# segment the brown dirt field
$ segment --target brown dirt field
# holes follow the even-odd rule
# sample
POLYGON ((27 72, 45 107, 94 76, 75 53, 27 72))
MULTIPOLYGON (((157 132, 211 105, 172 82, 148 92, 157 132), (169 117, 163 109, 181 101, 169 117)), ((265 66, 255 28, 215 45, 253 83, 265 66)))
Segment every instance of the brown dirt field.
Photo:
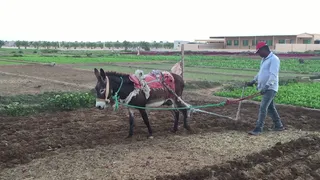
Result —
POLYGON ((16 65, 4 66, 0 66, 0 72, 11 73, 16 74, 24 76, 32 76, 30 77, 18 77, 4 74, 0 73, 0 89, 1 95, 14 95, 18 94, 31 93, 31 94, 48 91, 76 91, 85 90, 95 87, 96 79, 93 72, 87 71, 82 71, 60 67, 58 66, 53 67, 36 64, 29 64, 27 65, 16 65), (61 81, 61 83, 56 83, 49 80, 57 81, 61 81), (64 84, 63 82, 70 83, 74 85, 64 84), (35 79, 37 78, 41 78, 45 80, 35 79))
POLYGON ((29 65, 13 65, 9 67, 4 66, 0 66, 0 71, 19 74, 44 78, 48 78, 49 79, 62 81, 76 83, 74 84, 89 85, 95 85, 96 81, 96 79, 94 75, 92 69, 92 72, 88 71, 82 71, 71 69, 64 68, 59 66, 55 66, 53 67, 41 65, 27 64, 29 65))
POLYGON ((18 77, 7 75, 1 74, 0 72, 0 96, 5 96, 23 94, 37 94, 49 91, 79 91, 84 89, 84 88, 54 83, 46 81, 33 79, 29 78, 18 77))
MULTIPOLYGON (((262 136, 248 136, 246 132, 253 128, 258 112, 258 104, 243 103, 240 116, 241 120, 236 122, 206 114, 194 113, 189 121, 194 133, 187 132, 183 129, 181 118, 179 130, 176 134, 169 132, 173 125, 173 119, 171 113, 166 111, 155 111, 151 113, 150 119, 155 139, 146 139, 147 130, 140 115, 136 112, 134 134, 132 139, 125 138, 128 134, 128 122, 127 111, 121 108, 117 113, 110 110, 100 111, 94 108, 52 113, 44 113, 23 117, 0 117, 0 179, 165 179, 236 179, 236 175, 242 179, 319 179, 320 168, 319 152, 320 126, 318 122, 320 115, 320 111, 313 111, 301 108, 278 106, 279 112, 288 130, 281 132, 266 131, 262 136), (298 139, 309 134, 316 134, 315 138, 298 139)), ((88 84, 96 82, 93 73, 57 67, 47 67, 28 65, 22 67, 4 68, 0 67, 0 71, 16 73, 22 70, 24 75, 35 76, 69 82, 88 84)), ((186 92, 183 97, 191 105, 201 105, 216 102, 214 97, 210 97, 201 91, 202 96, 196 93, 186 92)), ((235 117, 238 105, 229 105, 224 107, 207 108, 203 110, 212 111, 216 113, 235 117)), ((29 87, 23 79, 0 76, 0 80, 8 84, 13 83, 12 88, 29 87)), ((41 83, 47 90, 56 88, 67 89, 71 87, 59 87, 51 83, 46 84, 42 80, 34 84, 41 83)), ((268 118, 266 122, 266 127, 272 126, 272 121, 268 118)), ((12 89, 5 89, 1 82, 0 91, 4 92, 12 89)), ((16 91, 16 93, 34 92, 30 91, 16 91)), ((35 85, 30 85, 30 90, 35 85)))

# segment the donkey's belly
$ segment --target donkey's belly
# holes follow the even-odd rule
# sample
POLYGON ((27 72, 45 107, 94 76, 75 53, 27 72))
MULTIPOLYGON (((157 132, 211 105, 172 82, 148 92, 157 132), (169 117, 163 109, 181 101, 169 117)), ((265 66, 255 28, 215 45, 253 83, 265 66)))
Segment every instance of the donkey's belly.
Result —
POLYGON ((160 100, 158 101, 152 101, 147 103, 146 106, 147 107, 158 107, 162 105, 167 101, 165 100, 160 100))
POLYGON ((169 98, 169 94, 168 90, 164 89, 152 89, 150 94, 150 98, 149 96, 146 106, 151 107, 157 107, 163 105, 172 105, 172 100, 173 99, 169 98))

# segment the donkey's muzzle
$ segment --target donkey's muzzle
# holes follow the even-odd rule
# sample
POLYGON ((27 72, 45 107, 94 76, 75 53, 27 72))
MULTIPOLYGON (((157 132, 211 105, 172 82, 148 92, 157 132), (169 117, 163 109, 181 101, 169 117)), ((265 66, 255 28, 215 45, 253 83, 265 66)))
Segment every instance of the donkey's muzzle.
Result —
POLYGON ((96 101, 96 108, 97 108, 101 110, 107 108, 107 105, 105 101, 96 101))

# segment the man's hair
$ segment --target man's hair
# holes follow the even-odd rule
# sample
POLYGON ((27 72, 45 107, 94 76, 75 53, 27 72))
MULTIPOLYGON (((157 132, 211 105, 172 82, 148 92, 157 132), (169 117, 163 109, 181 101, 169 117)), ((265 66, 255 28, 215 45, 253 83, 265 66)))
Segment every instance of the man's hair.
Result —
POLYGON ((264 46, 259 49, 264 50, 270 52, 269 46, 264 46))

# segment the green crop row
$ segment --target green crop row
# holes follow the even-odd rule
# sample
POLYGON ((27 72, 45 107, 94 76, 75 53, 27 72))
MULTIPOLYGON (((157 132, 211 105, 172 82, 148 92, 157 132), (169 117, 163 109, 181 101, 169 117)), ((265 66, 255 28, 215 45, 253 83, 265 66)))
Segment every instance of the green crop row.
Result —
MULTIPOLYGON (((296 83, 290 83, 286 85, 281 85, 279 86, 279 90, 276 96, 275 101, 276 103, 292 105, 304 107, 320 109, 320 83, 315 82, 311 83, 305 83, 300 82, 296 83)), ((225 90, 214 93, 214 95, 218 96, 236 98, 240 98, 242 93, 242 89, 240 88, 237 88, 229 90, 225 90)), ((257 92, 255 87, 248 87, 243 95, 246 96, 253 94, 257 92)), ((252 99, 256 101, 261 101, 261 100, 261 96, 256 97, 252 99)))
MULTIPOLYGON (((16 57, 6 57, 6 59, 13 59, 46 63, 55 62, 60 64, 83 63, 90 63, 113 62, 139 62, 162 61, 172 61, 172 63, 178 62, 182 58, 178 55, 170 55, 166 56, 162 55, 148 56, 124 55, 110 54, 108 55, 104 55, 104 57, 94 57, 80 56, 76 57, 70 56, 63 56, 45 57, 37 55, 32 56, 16 57)), ((212 56, 194 55, 185 56, 185 66, 201 66, 223 68, 250 69, 258 70, 260 65, 260 59, 258 58, 251 59, 247 57, 221 56, 212 56)), ((300 64, 297 59, 286 59, 281 61, 281 71, 292 71, 302 73, 309 73, 320 72, 320 60, 306 60, 304 64, 300 64)))
MULTIPOLYGON (((208 66, 224 68, 255 69, 259 69, 260 64, 260 60, 238 59, 234 59, 230 60, 213 60, 209 61, 205 60, 200 60, 186 61, 186 66, 208 66)), ((289 71, 309 73, 320 72, 320 60, 306 60, 304 64, 300 64, 297 60, 293 59, 289 59, 285 60, 281 60, 281 65, 280 70, 283 71, 289 71)))

